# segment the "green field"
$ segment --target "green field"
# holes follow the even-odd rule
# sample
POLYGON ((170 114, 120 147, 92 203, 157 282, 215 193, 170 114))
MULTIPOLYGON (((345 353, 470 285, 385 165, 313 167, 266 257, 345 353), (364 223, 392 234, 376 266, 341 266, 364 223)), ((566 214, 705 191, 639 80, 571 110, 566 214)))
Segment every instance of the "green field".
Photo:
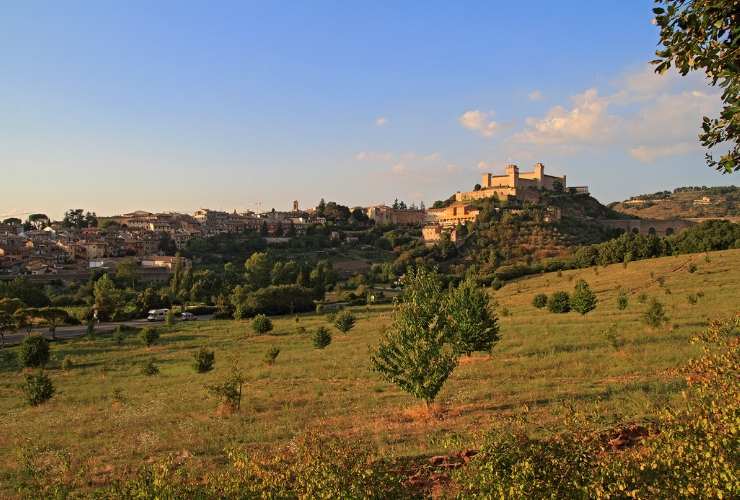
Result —
POLYGON ((740 249, 706 254, 684 255, 581 270, 545 274, 513 282, 492 293, 498 304, 502 339, 491 354, 464 358, 439 395, 436 415, 429 417, 419 404, 369 370, 369 350, 391 318, 392 306, 355 309, 358 325, 347 335, 333 329, 333 343, 323 351, 312 348, 310 333, 316 326, 328 324, 326 317, 314 314, 276 318, 272 335, 253 336, 247 322, 219 321, 183 324, 163 332, 160 342, 147 350, 134 335, 118 347, 110 336, 53 343, 49 372, 59 392, 46 404, 29 408, 18 388, 24 373, 6 369, 0 372, 0 410, 4 432, 0 433, 0 496, 10 496, 29 467, 24 458, 31 455, 48 457, 39 472, 68 478, 84 477, 82 484, 100 484, 128 474, 144 464, 171 456, 186 457, 203 470, 220 466, 227 446, 268 447, 283 443, 306 430, 316 428, 345 437, 362 436, 373 441, 385 456, 426 455, 463 446, 500 416, 528 411, 536 423, 554 422, 568 404, 600 414, 605 423, 644 419, 676 398, 685 384, 672 370, 697 352, 688 340, 706 325, 709 318, 726 316, 740 309, 740 249), (600 299, 597 309, 583 317, 577 313, 553 314, 530 305, 536 292, 571 291, 577 279, 585 279, 600 299), (219 415, 218 402, 204 387, 222 380, 236 361, 248 378, 240 414, 219 415), (657 330, 646 327, 640 319, 647 306, 637 300, 642 293, 665 304, 670 322, 657 330), (198 375, 192 368, 192 354, 203 345, 216 351, 216 370, 198 375), (265 353, 272 345, 282 349, 276 364, 270 367, 262 361, 265 353), (162 373, 149 377, 141 374, 141 366, 153 357, 162 373), (615 298, 620 287, 630 293, 628 309, 619 312, 615 298), (76 367, 66 372, 60 369, 62 358, 72 356, 76 367), (701 294, 693 306, 686 297, 701 294), (697 272, 689 273, 689 262, 697 264, 697 272))

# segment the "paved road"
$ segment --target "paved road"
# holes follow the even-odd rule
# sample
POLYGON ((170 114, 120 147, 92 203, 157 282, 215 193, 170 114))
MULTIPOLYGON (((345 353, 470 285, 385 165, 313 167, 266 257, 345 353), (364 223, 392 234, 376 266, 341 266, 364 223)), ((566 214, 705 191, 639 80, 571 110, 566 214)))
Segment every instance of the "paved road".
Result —
MULTIPOLYGON (((164 321, 156 322, 149 322, 145 319, 138 319, 129 321, 100 323, 96 325, 96 333, 109 333, 114 330, 117 326, 122 325, 137 327, 142 327, 148 325, 164 324, 164 321)), ((79 325, 77 326, 64 326, 56 328, 56 336, 57 340, 69 339, 82 336, 86 334, 86 325, 79 325)), ((5 346, 21 343, 23 339, 27 336, 25 332, 13 332, 15 333, 5 335, 5 346)), ((51 336, 46 327, 32 330, 32 334, 40 334, 51 340, 51 336)), ((210 320, 212 315, 197 316, 199 321, 210 320)))

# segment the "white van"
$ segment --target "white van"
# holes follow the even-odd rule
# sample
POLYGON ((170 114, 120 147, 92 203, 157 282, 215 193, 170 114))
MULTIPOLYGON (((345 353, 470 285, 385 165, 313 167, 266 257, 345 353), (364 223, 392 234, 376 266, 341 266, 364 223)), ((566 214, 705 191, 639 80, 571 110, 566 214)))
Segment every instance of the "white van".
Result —
POLYGON ((169 310, 170 309, 155 309, 148 312, 147 321, 164 321, 169 310))

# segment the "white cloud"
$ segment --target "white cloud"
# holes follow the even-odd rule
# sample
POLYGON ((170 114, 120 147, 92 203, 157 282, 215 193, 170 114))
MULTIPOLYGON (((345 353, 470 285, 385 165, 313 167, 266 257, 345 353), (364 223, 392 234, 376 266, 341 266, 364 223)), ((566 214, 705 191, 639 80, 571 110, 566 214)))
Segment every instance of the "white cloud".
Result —
POLYGON ((377 118, 376 118, 375 122, 376 126, 381 127, 387 124, 389 122, 388 121, 387 117, 382 116, 377 118))
POLYGON ((543 99, 543 95, 541 91, 537 89, 534 90, 528 94, 528 99, 531 101, 538 101, 543 99))
POLYGON ((608 138, 616 120, 607 114, 609 103, 608 99, 600 96, 595 88, 591 88, 582 93, 572 97, 572 106, 569 110, 561 106, 556 106, 550 109, 543 118, 527 118, 525 130, 514 137, 516 141, 541 145, 550 145, 583 143, 603 141, 608 138))
POLYGON ((497 132, 500 126, 498 123, 492 120, 493 113, 483 112, 479 110, 470 110, 463 113, 458 119, 459 123, 465 128, 478 133, 485 137, 491 137, 497 132))
POLYGON ((682 155, 698 150, 698 143, 693 143, 682 142, 674 144, 658 146, 646 146, 642 145, 629 149, 629 155, 643 163, 652 163, 657 159, 663 157, 682 155))
POLYGON ((359 161, 387 162, 393 159, 392 153, 386 152, 374 152, 362 151, 355 154, 355 159, 359 161))

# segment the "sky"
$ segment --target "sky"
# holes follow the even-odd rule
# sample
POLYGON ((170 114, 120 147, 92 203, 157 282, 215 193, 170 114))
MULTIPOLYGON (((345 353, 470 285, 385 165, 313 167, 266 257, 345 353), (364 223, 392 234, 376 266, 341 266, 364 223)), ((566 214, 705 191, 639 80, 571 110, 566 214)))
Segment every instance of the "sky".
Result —
POLYGON ((139 209, 189 212, 201 207, 229 210, 288 210, 297 199, 302 207, 315 206, 321 197, 352 206, 393 202, 395 198, 428 205, 459 190, 470 190, 484 172, 501 173, 508 162, 528 171, 535 162, 544 162, 546 173, 567 175, 568 185, 585 185, 604 204, 638 194, 687 185, 729 185, 738 177, 721 175, 707 167, 697 137, 702 114, 716 114, 720 107, 719 91, 707 85, 702 76, 655 75, 649 65, 659 40, 648 0, 609 0, 587 9, 582 1, 478 2, 388 2, 110 1, 37 2, 28 0, 0 4, 0 218, 40 211, 58 219, 67 208, 84 208, 105 216, 139 209))

